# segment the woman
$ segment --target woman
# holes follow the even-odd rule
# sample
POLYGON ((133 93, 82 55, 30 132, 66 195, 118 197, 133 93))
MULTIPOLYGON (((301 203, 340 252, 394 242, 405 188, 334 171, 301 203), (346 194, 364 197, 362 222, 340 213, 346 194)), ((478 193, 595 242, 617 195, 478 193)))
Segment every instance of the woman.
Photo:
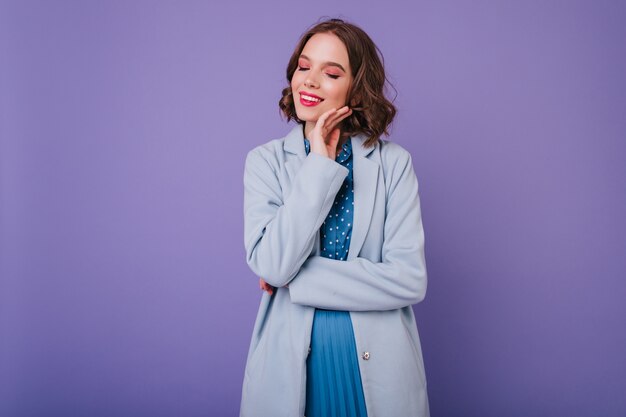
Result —
POLYGON ((245 371, 240 415, 244 417, 343 416, 396 417, 429 416, 425 374, 419 338, 411 305, 424 299, 427 285, 418 185, 410 154, 400 146, 380 138, 394 118, 396 110, 382 93, 386 78, 377 47, 363 30, 336 18, 316 24, 302 36, 287 66, 288 85, 278 105, 289 120, 299 122, 286 136, 256 147, 247 154, 244 177, 245 246, 248 265, 259 277, 264 291, 254 328, 245 371))

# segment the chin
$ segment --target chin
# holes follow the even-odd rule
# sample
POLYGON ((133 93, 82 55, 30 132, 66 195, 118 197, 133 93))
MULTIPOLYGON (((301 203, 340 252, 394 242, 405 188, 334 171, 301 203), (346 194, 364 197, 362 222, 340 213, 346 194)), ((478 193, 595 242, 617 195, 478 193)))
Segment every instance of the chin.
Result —
POLYGON ((297 117, 302 121, 307 122, 317 122, 317 121, 319 117, 319 113, 317 112, 296 112, 297 117))

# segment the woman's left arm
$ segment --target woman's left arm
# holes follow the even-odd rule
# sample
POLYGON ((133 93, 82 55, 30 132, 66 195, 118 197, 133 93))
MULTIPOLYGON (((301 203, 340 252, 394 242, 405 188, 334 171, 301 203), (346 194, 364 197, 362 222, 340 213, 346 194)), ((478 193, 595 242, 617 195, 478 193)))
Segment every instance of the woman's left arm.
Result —
POLYGON ((391 310, 418 303, 424 299, 427 286, 427 279, 424 250, 424 233, 422 223, 417 179, 413 167, 410 153, 405 151, 400 161, 395 166, 389 196, 387 200, 387 212, 384 228, 384 239, 382 251, 382 262, 373 262, 365 258, 359 257, 346 261, 330 259, 322 256, 312 256, 307 259, 289 285, 290 298, 293 303, 326 309, 356 311, 391 310))

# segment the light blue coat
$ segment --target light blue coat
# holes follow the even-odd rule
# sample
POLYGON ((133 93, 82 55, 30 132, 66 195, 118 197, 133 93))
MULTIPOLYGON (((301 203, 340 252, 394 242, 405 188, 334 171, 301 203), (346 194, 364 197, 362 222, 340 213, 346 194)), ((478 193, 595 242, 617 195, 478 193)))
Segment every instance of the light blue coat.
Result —
POLYGON ((302 125, 296 125, 286 137, 270 141, 251 150, 246 157, 244 179, 244 229, 247 263, 256 275, 277 288, 272 297, 263 291, 249 349, 242 390, 240 417, 303 417, 305 408, 306 380, 306 362, 315 307, 350 311, 356 343, 368 417, 429 417, 429 411, 423 358, 412 305, 423 300, 427 289, 427 278, 424 253, 424 238, 417 181, 410 153, 397 144, 380 139, 374 148, 364 148, 365 135, 352 136, 354 195, 354 221, 348 259, 343 261, 320 256, 319 230, 348 172, 347 168, 333 160, 313 152, 306 155, 302 125))

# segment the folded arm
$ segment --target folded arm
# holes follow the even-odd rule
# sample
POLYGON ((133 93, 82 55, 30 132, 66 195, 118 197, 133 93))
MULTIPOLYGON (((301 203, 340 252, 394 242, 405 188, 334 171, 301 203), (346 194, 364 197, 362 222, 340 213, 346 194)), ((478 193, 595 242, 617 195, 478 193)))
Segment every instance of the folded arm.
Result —
POLYGON ((396 309, 418 303, 424 299, 427 286, 427 280, 424 250, 424 237, 418 192, 418 184, 409 152, 394 167, 389 194, 386 204, 386 217, 384 227, 384 240, 382 250, 382 262, 373 262, 365 258, 359 257, 346 261, 337 260, 319 256, 312 256, 304 262, 298 273, 289 285, 290 298, 293 303, 334 310, 363 311, 396 309))

